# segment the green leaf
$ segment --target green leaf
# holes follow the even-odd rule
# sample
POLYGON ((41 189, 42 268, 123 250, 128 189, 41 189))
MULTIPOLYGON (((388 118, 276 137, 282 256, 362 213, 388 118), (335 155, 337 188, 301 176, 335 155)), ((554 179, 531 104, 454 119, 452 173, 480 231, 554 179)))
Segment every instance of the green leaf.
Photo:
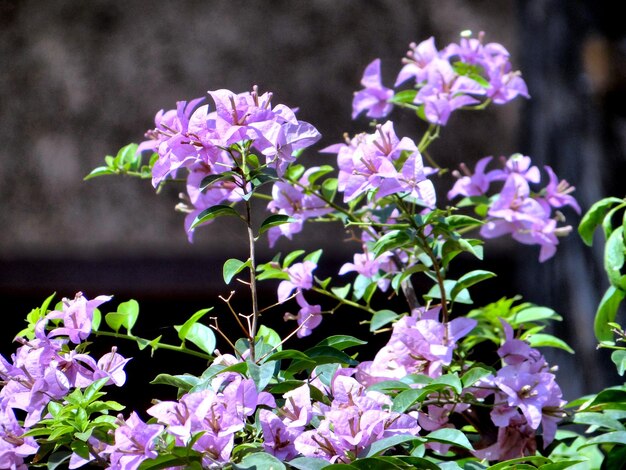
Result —
POLYGON ((245 263, 237 259, 232 258, 227 260, 224 264, 223 269, 223 277, 226 284, 230 284, 233 277, 239 273, 244 269, 251 266, 250 258, 245 263))
MULTIPOLYGON (((473 303, 471 298, 467 289, 462 289, 456 294, 455 302, 465 304, 469 304, 473 303)), ((424 297, 427 299, 441 299, 441 295, 440 291, 439 284, 435 284, 424 297)), ((457 281, 448 279, 444 281, 444 288, 447 300, 450 300, 451 296, 451 290, 456 286, 457 281)))
POLYGON ((337 192, 338 182, 337 178, 328 178, 322 183, 322 187, 321 192, 325 199, 332 202, 337 192))
POLYGON ((399 314, 390 310, 380 310, 375 313, 372 317, 370 324, 370 331, 373 332, 379 329, 398 318, 399 314))
POLYGON ((106 175, 113 175, 117 173, 112 169, 111 168, 102 166, 103 167, 98 167, 91 171, 88 175, 84 177, 84 181, 86 181, 93 178, 106 175))
POLYGON ((297 222, 297 220, 287 215, 281 214, 273 214, 266 218, 262 223, 259 230, 259 235, 261 235, 270 229, 270 228, 278 226, 283 224, 297 222))
POLYGON ((586 443, 579 447, 582 448, 590 445, 601 444, 608 444, 606 443, 615 444, 619 444, 626 445, 626 431, 616 431, 612 432, 606 433, 600 435, 593 438, 588 439, 586 443))
POLYGON ((391 230, 375 242, 372 252, 377 256, 384 252, 399 248, 411 243, 411 238, 406 230, 391 230))
POLYGON ((442 428, 437 430, 436 430, 425 436, 427 440, 432 440, 444 443, 449 444, 469 450, 473 450, 472 446, 465 434, 459 430, 451 428, 442 428))
POLYGON ((117 333, 122 326, 126 328, 127 331, 130 335, 132 327, 136 324, 139 312, 139 307, 138 302, 132 299, 130 300, 119 304, 117 312, 112 312, 105 315, 105 323, 117 333))
POLYGON ((390 100, 393 103, 402 103, 413 104, 415 97, 417 93, 417 90, 408 89, 410 90, 403 90, 396 93, 394 95, 390 100))
POLYGON ((287 268, 288 267, 300 256, 305 253, 305 250, 296 250, 286 255, 283 263, 283 267, 287 268))
POLYGON ((530 306, 532 307, 525 308, 515 313, 514 320, 515 325, 530 323, 538 321, 547 320, 561 321, 562 317, 553 310, 547 307, 535 306, 530 306))
POLYGON ((394 435, 389 437, 378 440, 363 449, 359 454, 358 458, 371 457, 380 454, 391 448, 403 443, 412 442, 423 442, 422 438, 411 435, 394 435))
POLYGON ((299 470, 320 470, 328 466, 328 461, 319 458, 307 457, 298 457, 289 461, 289 465, 299 470))
POLYGON ((323 253, 323 249, 319 249, 315 251, 308 254, 304 257, 304 261, 311 261, 316 264, 318 264, 320 258, 323 253))
POLYGON ((519 468, 523 464, 532 464, 538 466, 551 463, 551 460, 545 457, 539 456, 529 456, 509 460, 491 466, 486 470, 496 470, 515 469, 519 468))
POLYGON ((464 388, 469 387, 474 384, 481 379, 490 375, 494 373, 494 371, 479 366, 475 366, 465 372, 461 378, 462 383, 464 388))
POLYGON ((621 270, 624 264, 624 251, 623 228, 621 225, 611 233, 606 243, 604 253, 604 267, 611 285, 626 291, 626 276, 621 275, 621 270))
POLYGON ((617 371, 620 376, 623 376, 626 369, 626 350, 616 350, 611 354, 611 358, 617 367, 617 371))
POLYGON ((495 273, 487 271, 481 270, 475 270, 467 273, 457 280, 456 285, 451 289, 450 296, 450 300, 454 301, 458 294, 465 289, 470 287, 475 284, 484 280, 495 277, 495 273))
POLYGON ((413 404, 427 396, 430 392, 429 390, 417 389, 408 389, 401 392, 393 399, 392 410, 396 412, 402 413, 409 409, 413 404))
POLYGON ((308 181, 310 185, 314 184, 316 180, 325 175, 329 173, 334 171, 334 167, 330 165, 321 165, 316 171, 312 172, 308 175, 308 181))
POLYGON ((234 216, 240 218, 242 217, 239 214, 233 207, 226 205, 215 205, 204 210, 196 217, 192 223, 190 228, 193 229, 202 224, 209 221, 214 219, 220 216, 234 216))
POLYGON ((250 376, 253 380, 256 386, 258 392, 263 391, 273 377, 275 372, 277 363, 272 361, 267 361, 260 365, 250 361, 247 361, 248 367, 248 372, 250 376))
POLYGON ((198 323, 194 323, 187 333, 186 340, 191 342, 203 351, 210 355, 212 354, 216 346, 216 339, 212 329, 205 325, 198 323))
POLYGON ((595 316, 594 325, 595 338, 600 342, 613 340, 613 334, 612 327, 608 324, 614 321, 619 307, 626 294, 625 292, 611 285, 607 290, 600 302, 595 316))
POLYGON ((593 234, 598 225, 601 223, 607 213, 613 205, 623 203, 623 200, 614 197, 610 197, 601 200, 592 205, 588 212, 583 217, 579 225, 578 230, 580 236, 586 245, 592 246, 593 240, 593 234))
POLYGON ((200 310, 195 313, 182 325, 175 325, 174 327, 178 333, 179 338, 183 341, 187 340, 190 331, 193 325, 197 323, 205 314, 212 310, 212 307, 210 308, 200 310))
POLYGON ((446 217, 446 221, 449 227, 453 230, 457 230, 461 228, 471 228, 481 226, 484 222, 478 219, 469 216, 463 215, 451 215, 446 217))
POLYGON ((573 415, 573 421, 577 424, 582 424, 584 425, 601 427, 613 431, 626 431, 623 424, 618 420, 606 415, 606 414, 594 412, 578 412, 573 415))
POLYGON ((561 349, 570 353, 574 354, 575 352, 566 342, 550 334, 537 333, 527 336, 529 337, 525 338, 532 347, 551 347, 561 349))
POLYGON ((233 469, 238 470, 254 470, 252 469, 261 470, 285 470, 286 468, 282 462, 272 455, 262 452, 249 453, 237 464, 233 464, 233 469))
POLYGON ((367 344, 367 342, 348 335, 333 335, 323 340, 316 345, 316 347, 331 347, 337 350, 342 351, 350 347, 359 346, 367 344))

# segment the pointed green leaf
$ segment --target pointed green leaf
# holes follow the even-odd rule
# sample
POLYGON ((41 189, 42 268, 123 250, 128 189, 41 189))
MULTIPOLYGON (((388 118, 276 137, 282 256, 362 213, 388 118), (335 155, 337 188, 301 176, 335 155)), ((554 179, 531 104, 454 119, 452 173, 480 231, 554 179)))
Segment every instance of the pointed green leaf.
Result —
POLYGON ((223 277, 226 284, 230 284, 233 277, 239 273, 244 269, 251 266, 251 263, 249 259, 245 262, 243 262, 237 259, 229 259, 224 263, 223 270, 223 277))
POLYGON ((331 347, 340 351, 342 351, 350 347, 359 346, 367 344, 367 342, 348 335, 333 335, 319 342, 316 346, 327 347, 331 347))
POLYGON ((611 354, 611 358, 617 367, 617 371, 620 376, 623 376, 626 369, 626 350, 616 350, 611 354))
POLYGON ((287 215, 279 214, 273 214, 267 218, 263 221, 259 230, 259 235, 263 234, 271 228, 284 224, 289 223, 297 222, 297 220, 287 215))
POLYGON ((442 428, 432 432, 426 436, 425 435, 426 439, 449 444, 469 450, 473 450, 472 446, 465 434, 459 430, 451 428, 442 428))
MULTIPOLYGON (((461 289, 457 294, 455 298, 455 302, 465 304, 469 304, 473 303, 471 298, 467 289, 461 289)), ((427 299, 441 299, 441 295, 440 291, 439 284, 435 284, 424 297, 427 299)), ((451 292, 458 281, 448 279, 444 281, 444 288, 447 300, 450 300, 451 296, 451 292)))
POLYGON ((626 294, 625 292, 612 286, 610 286, 605 293, 599 304, 595 317, 594 324, 594 330, 596 338, 599 342, 606 341, 613 341, 614 335, 611 327, 609 323, 614 321, 620 305, 626 294))
POLYGON ((574 354, 574 350, 564 341, 552 335, 548 334, 539 333, 537 334, 533 334, 525 338, 529 343, 533 347, 551 347, 561 349, 570 353, 570 354, 574 354))
POLYGON ((379 329, 398 318, 399 314, 390 310, 380 310, 373 315, 370 324, 370 331, 373 332, 379 329))
POLYGON ((241 218, 239 214, 233 207, 226 205, 216 205, 206 209, 199 214, 194 220, 191 225, 191 229, 195 228, 199 225, 214 219, 220 216, 235 216, 241 218))
POLYGON ((465 274, 460 278, 459 278, 455 285, 452 289, 450 293, 450 300, 454 301, 458 294, 465 289, 470 287, 475 284, 482 281, 497 276, 492 272, 481 270, 475 270, 465 274))
POLYGON ((139 307, 138 302, 132 299, 119 305, 117 311, 109 313, 105 316, 105 321, 109 327, 118 332, 121 327, 125 327, 129 334, 130 334, 132 328, 135 324, 139 313, 139 307))
POLYGON ((205 325, 198 323, 194 323, 187 334, 187 340, 191 342, 200 349, 208 354, 212 354, 216 346, 216 339, 213 330, 205 325))
POLYGON ((193 314, 183 325, 175 325, 174 327, 178 333, 179 338, 183 341, 187 339, 189 332, 193 325, 199 321, 204 315, 213 309, 212 307, 210 308, 202 309, 193 314))
POLYGON ((614 205, 623 203, 624 201, 615 197, 608 197, 610 198, 603 199, 597 202, 593 205, 591 207, 583 217, 578 226, 578 233, 584 242, 590 247, 593 243, 593 234, 604 218, 606 214, 611 208, 614 205))
POLYGON ((606 243, 604 253, 604 267, 611 285, 626 291, 626 277, 620 273, 624 263, 625 256, 624 255, 623 227, 620 226, 611 233, 606 243))

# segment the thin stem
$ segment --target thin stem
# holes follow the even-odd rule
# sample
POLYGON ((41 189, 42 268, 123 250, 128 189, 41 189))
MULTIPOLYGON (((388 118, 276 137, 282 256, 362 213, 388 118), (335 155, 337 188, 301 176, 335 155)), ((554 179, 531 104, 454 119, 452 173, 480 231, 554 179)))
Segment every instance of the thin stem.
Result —
POLYGON ((375 315, 376 311, 367 306, 359 304, 359 303, 348 300, 340 297, 331 292, 325 290, 318 287, 314 287, 311 289, 315 292, 319 293, 336 300, 342 304, 347 305, 362 310, 375 315))
POLYGON ((254 343, 258 326, 258 322, 260 314, 258 304, 258 294, 256 280, 255 242, 255 239, 251 222, 251 206, 249 200, 245 201, 247 231, 249 244, 249 254, 250 264, 249 268, 250 276, 250 286, 252 305, 252 320, 250 330, 248 333, 250 348, 250 357, 253 362, 255 361, 255 345, 254 343))
MULTIPOLYGON (((201 358, 207 360, 214 358, 210 355, 188 349, 183 346, 177 346, 165 343, 158 342, 152 349, 162 349, 169 350, 186 354, 201 358)), ((150 342, 149 340, 137 336, 113 332, 101 331, 92 332, 97 336, 106 336, 118 338, 137 342, 142 341, 150 342)))

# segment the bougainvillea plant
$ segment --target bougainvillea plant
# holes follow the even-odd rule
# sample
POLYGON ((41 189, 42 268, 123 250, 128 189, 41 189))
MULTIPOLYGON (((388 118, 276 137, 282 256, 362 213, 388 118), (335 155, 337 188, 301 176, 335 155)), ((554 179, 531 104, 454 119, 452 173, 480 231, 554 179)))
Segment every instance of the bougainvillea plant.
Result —
MULTIPOLYGON (((473 306, 470 288, 496 275, 480 268, 452 277, 458 257, 481 262, 486 239, 508 235, 518 242, 538 246, 540 263, 554 256, 561 237, 571 232, 562 212, 582 212, 567 183, 560 180, 549 166, 539 169, 527 155, 479 159, 473 170, 463 163, 447 175, 427 149, 454 114, 530 97, 525 82, 504 47, 464 32, 459 41, 438 49, 433 38, 411 45, 392 89, 383 85, 379 58, 368 64, 353 99, 352 118, 371 117, 371 129, 321 149, 320 166, 305 168, 297 158, 323 137, 312 124, 299 120, 293 108, 272 102, 272 93, 214 90, 205 98, 178 103, 175 109, 159 112, 143 143, 127 145, 87 177, 120 174, 151 180, 153 187, 183 183, 187 190, 177 208, 185 213, 184 228, 191 241, 199 227, 215 225, 224 215, 237 219, 250 244, 247 255, 224 261, 224 282, 246 285, 248 309, 240 313, 223 297, 241 332, 223 331, 205 308, 174 327, 181 344, 140 337, 131 332, 139 317, 138 303, 131 299, 102 316, 112 298, 102 295, 90 300, 80 293, 54 305, 52 296, 27 316, 27 327, 15 337, 20 346, 11 358, 0 357, 0 468, 19 469, 40 466, 59 468, 101 467, 115 469, 203 468, 346 469, 429 468, 433 469, 586 468, 620 463, 626 453, 626 388, 616 387, 567 405, 554 373, 539 348, 554 347, 573 352, 563 341, 547 333, 548 322, 562 319, 554 310, 498 295, 486 306, 473 306), (148 410, 126 410, 122 404, 106 399, 106 387, 124 385, 126 361, 116 348, 96 359, 88 347, 99 335, 134 341, 140 348, 193 355, 207 360, 207 369, 180 375, 159 374, 153 382, 176 387, 177 400, 157 401, 148 410), (354 255, 333 277, 316 276, 324 252, 297 250, 263 262, 256 257, 256 244, 305 236, 305 226, 318 222, 342 223, 353 241, 354 255), (368 341, 338 332, 301 351, 293 337, 316 335, 315 329, 330 317, 352 310, 363 313, 373 334, 385 335, 386 344, 370 357, 359 349, 368 341), (395 107, 415 115, 422 131, 418 139, 398 135, 389 116, 395 107), (282 338, 260 314, 272 308, 294 324, 291 333, 282 338), (571 422, 590 425, 591 437, 558 428, 571 422), (378 298, 404 298, 399 310, 380 309, 378 298), (276 290, 275 298, 259 298, 258 282, 269 282, 276 290)), ((619 372, 625 371, 626 355, 619 343, 626 335, 614 318, 625 292, 623 227, 613 228, 613 217, 626 203, 613 197, 595 205, 582 221, 580 232, 587 243, 602 220, 607 239, 607 268, 611 285, 597 312, 596 333, 603 346, 612 347, 619 372)))

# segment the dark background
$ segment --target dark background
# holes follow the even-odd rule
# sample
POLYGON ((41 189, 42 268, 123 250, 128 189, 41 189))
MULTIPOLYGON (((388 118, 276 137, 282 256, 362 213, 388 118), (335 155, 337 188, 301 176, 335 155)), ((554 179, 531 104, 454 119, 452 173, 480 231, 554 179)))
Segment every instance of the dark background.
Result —
MULTIPOLYGON (((173 211, 179 189, 169 188, 157 197, 147 181, 106 177, 83 183, 82 177, 126 143, 141 141, 157 110, 174 108, 176 101, 201 96, 209 89, 249 90, 253 84, 274 92, 274 102, 300 107, 299 117, 316 125, 324 137, 306 157, 308 164, 333 163, 330 157, 314 151, 341 140, 343 133, 365 130, 366 120, 350 121, 351 99, 367 63, 380 56, 386 84, 391 85, 409 43, 435 35, 439 48, 457 39, 460 30, 487 31, 487 40, 503 43, 512 53, 512 63, 523 71, 532 99, 478 113, 455 114, 431 150, 440 163, 454 168, 461 160, 471 164, 485 155, 508 155, 517 151, 531 155, 537 165, 549 164, 575 187, 583 210, 601 196, 624 196, 622 181, 626 130, 624 90, 626 73, 624 28, 609 2, 538 0, 521 1, 401 0, 221 1, 150 2, 146 1, 0 0, 0 292, 3 320, 0 351, 9 355, 12 339, 26 313, 53 292, 70 298, 80 289, 90 298, 100 294, 115 294, 108 312, 119 302, 135 297, 142 307, 137 331, 153 338, 200 308, 211 306, 225 331, 233 325, 224 304, 216 297, 230 292, 221 279, 221 265, 229 257, 245 257, 246 240, 236 226, 222 220, 197 232, 194 244, 188 244, 182 226, 182 215, 173 211)), ((595 307, 606 285, 601 269, 601 244, 587 250, 575 234, 562 241, 556 257, 540 266, 537 247, 524 247, 506 239, 488 242, 485 269, 495 270, 500 277, 472 291, 479 304, 520 293, 529 301, 551 306, 565 318, 555 329, 577 350, 577 355, 551 354, 551 360, 561 365, 560 380, 569 399, 617 380, 604 369, 610 369, 608 356, 597 352, 591 329, 595 307)), ((194 359, 172 357, 159 350, 151 362, 131 344, 118 343, 119 351, 138 360, 129 363, 129 394, 141 404, 167 391, 145 384, 159 371, 201 373, 205 364, 194 359)), ((323 246, 325 271, 330 274, 352 257, 341 227, 312 226, 305 236, 278 247, 283 250, 323 246)), ((366 333, 354 312, 341 311, 307 342, 314 344, 330 332, 366 333)), ((394 113, 400 135, 415 135, 416 120, 394 113)), ((266 323, 287 333, 280 310, 265 314, 266 323)), ((262 305, 274 303, 276 285, 267 283, 262 293, 262 305)), ((240 311, 248 309, 245 289, 238 287, 235 298, 240 311)), ((274 256, 261 241, 259 258, 264 261, 274 256)), ((361 352, 363 358, 375 350, 377 339, 361 352)), ((579 220, 570 213, 574 227, 579 220)))

